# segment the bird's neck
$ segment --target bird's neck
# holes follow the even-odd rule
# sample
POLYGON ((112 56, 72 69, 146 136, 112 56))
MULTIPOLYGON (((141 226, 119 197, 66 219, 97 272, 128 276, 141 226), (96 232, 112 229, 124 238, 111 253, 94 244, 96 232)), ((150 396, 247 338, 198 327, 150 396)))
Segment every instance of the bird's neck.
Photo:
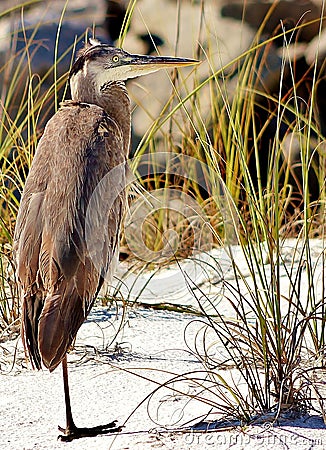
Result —
POLYGON ((121 129, 124 141, 124 148, 126 157, 129 151, 131 127, 131 115, 130 100, 124 83, 119 81, 109 81, 98 90, 91 82, 80 85, 78 84, 71 90, 72 100, 74 101, 98 105, 106 112, 108 116, 116 122, 121 129))

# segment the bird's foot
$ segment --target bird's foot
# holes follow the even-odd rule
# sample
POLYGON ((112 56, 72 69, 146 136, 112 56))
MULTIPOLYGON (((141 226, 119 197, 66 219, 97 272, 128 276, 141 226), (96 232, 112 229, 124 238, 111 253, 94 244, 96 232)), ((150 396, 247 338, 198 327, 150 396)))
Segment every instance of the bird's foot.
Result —
POLYGON ((58 427, 63 434, 58 436, 58 439, 65 442, 69 442, 75 439, 86 437, 93 437, 102 434, 114 433, 122 431, 122 426, 117 426, 117 421, 114 421, 108 424, 87 428, 79 428, 75 426, 64 428, 58 427))

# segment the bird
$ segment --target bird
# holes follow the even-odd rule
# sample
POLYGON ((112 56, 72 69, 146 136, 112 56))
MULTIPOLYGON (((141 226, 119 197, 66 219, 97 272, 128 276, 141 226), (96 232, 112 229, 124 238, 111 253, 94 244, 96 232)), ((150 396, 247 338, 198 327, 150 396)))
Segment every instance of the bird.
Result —
POLYGON ((72 346, 78 330, 86 318, 104 282, 113 276, 114 264, 119 248, 119 238, 127 196, 125 187, 126 183, 127 161, 130 144, 131 113, 130 100, 125 84, 125 80, 154 72, 160 69, 193 65, 199 62, 188 58, 131 54, 121 49, 91 38, 79 52, 69 74, 71 99, 63 102, 57 112, 48 122, 38 144, 24 188, 17 216, 13 242, 13 250, 16 266, 16 276, 21 298, 21 334, 26 354, 34 369, 46 368, 51 372, 62 364, 66 414, 66 427, 58 429, 63 433, 58 437, 64 441, 122 430, 115 422, 90 428, 79 428, 74 424, 69 392, 67 361, 67 353, 72 346), (97 235, 93 237, 93 242, 98 242, 100 258, 94 256, 87 242, 87 210, 98 185, 117 167, 124 168, 116 172, 119 179, 113 180, 107 188, 108 192, 114 191, 116 182, 123 187, 105 211, 103 226, 95 228, 97 235))

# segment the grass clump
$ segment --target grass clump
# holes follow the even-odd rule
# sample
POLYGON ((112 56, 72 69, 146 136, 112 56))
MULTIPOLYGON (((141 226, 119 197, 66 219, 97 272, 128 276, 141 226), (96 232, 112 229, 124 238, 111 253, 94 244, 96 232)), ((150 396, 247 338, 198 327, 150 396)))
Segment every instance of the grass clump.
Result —
MULTIPOLYGON (((249 50, 223 68, 216 68, 211 60, 211 75, 197 82, 193 89, 187 89, 186 79, 175 80, 175 89, 165 109, 168 113, 159 117, 138 148, 135 157, 155 154, 161 148, 168 148, 173 155, 189 155, 205 166, 209 181, 203 188, 200 182, 202 173, 192 178, 179 176, 189 172, 181 161, 177 172, 166 168, 152 177, 138 176, 142 185, 150 191, 172 188, 192 194, 200 208, 206 212, 206 224, 212 235, 213 246, 224 245, 229 256, 233 282, 222 272, 220 291, 216 296, 207 294, 212 282, 199 285, 185 273, 185 277, 204 319, 195 322, 203 324, 195 342, 188 347, 204 366, 203 374, 186 374, 182 380, 196 385, 198 394, 186 395, 190 402, 194 397, 208 403, 221 419, 236 419, 243 425, 262 419, 276 421, 285 417, 293 417, 315 410, 324 416, 322 384, 325 322, 324 317, 324 252, 322 245, 316 262, 310 239, 316 236, 323 243, 325 186, 322 118, 316 113, 322 69, 318 62, 301 77, 296 74, 296 62, 289 58, 293 30, 289 30, 275 37, 262 41, 259 32, 249 50), (284 42, 277 79, 277 87, 266 88, 264 76, 274 39, 283 38, 284 42), (200 100, 207 87, 210 93, 211 111, 209 116, 200 114, 200 100), (288 238, 298 239, 292 246, 292 258, 283 254, 288 238), (164 127, 169 121, 180 130, 178 140, 164 127), (188 93, 180 101, 176 93, 181 86, 188 93), (234 78, 230 70, 236 67, 238 72, 234 78), (233 233, 225 226, 232 223, 233 233), (211 400, 204 399, 207 393, 211 400)), ((156 237, 160 232, 164 242, 164 234, 171 224, 162 227, 162 220, 151 217, 147 224, 157 234, 144 231, 146 248, 153 253, 164 246, 156 237)), ((212 266, 219 267, 221 262, 218 256, 212 266)), ((168 264, 179 255, 174 250, 168 264)), ((202 264, 212 277, 207 261, 202 264)))

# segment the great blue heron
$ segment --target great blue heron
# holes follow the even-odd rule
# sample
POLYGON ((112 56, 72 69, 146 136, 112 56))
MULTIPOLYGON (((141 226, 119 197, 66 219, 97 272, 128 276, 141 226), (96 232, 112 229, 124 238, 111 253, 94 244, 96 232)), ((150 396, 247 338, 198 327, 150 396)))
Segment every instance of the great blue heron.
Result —
POLYGON ((70 440, 119 430, 115 422, 94 428, 77 428, 74 423, 70 405, 66 354, 74 339, 78 330, 87 316, 104 281, 112 271, 112 259, 118 250, 119 234, 125 202, 125 192, 117 196, 108 213, 105 227, 97 237, 101 245, 102 259, 99 268, 89 253, 85 236, 85 214, 91 197, 100 181, 115 167, 126 162, 130 141, 130 101, 123 80, 150 73, 162 68, 184 66, 196 63, 195 60, 171 57, 132 55, 121 49, 91 41, 79 53, 70 73, 70 81, 72 100, 65 102, 49 122, 39 143, 25 186, 18 214, 14 238, 14 250, 17 267, 17 276, 22 298, 22 335, 25 348, 34 368, 40 369, 43 365, 52 372, 62 361, 66 410, 66 429, 59 428, 64 433, 63 440, 70 440))

